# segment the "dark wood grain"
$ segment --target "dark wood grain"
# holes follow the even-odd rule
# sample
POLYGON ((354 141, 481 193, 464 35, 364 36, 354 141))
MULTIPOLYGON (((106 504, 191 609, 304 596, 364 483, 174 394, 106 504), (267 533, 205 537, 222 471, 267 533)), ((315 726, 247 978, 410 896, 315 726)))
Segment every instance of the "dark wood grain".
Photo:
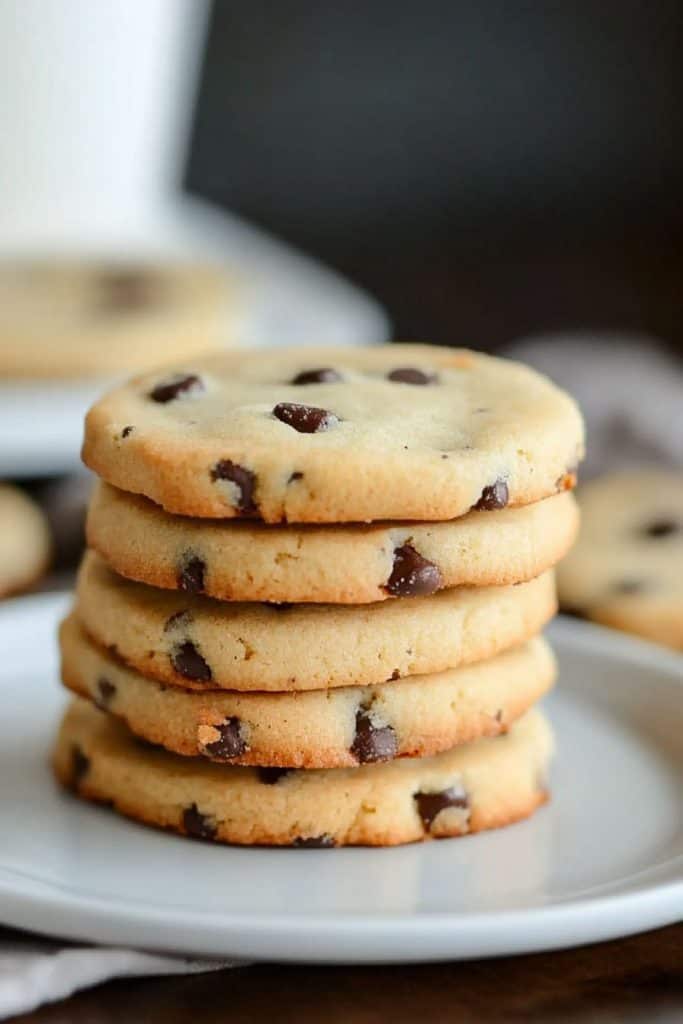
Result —
POLYGON ((463 1024, 521 1020, 550 1024, 641 1022, 664 1024, 683 1020, 683 924, 623 940, 566 951, 485 961, 402 967, 320 967, 254 966, 189 977, 124 980, 108 983, 15 1020, 30 1024, 175 1024, 237 1022, 292 1024, 405 1024, 456 1021, 463 1024))

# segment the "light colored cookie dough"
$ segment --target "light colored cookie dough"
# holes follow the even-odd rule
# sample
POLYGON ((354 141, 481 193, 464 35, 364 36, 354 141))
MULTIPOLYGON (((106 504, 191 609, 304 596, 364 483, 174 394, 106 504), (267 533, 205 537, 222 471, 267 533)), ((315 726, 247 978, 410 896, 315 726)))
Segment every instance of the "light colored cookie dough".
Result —
POLYGON ((635 634, 683 651, 683 475, 665 471, 651 470, 614 474, 593 480, 580 489, 582 524, 577 545, 562 565, 559 574, 560 597, 564 608, 600 623, 635 634))
POLYGON ((452 522, 335 526, 274 526, 252 521, 211 520, 172 516, 148 500, 100 483, 94 492, 88 514, 87 541, 120 575, 166 589, 178 589, 233 601, 319 602, 364 604, 392 597, 463 585, 484 586, 509 584, 534 578, 560 560, 574 541, 578 525, 578 512, 572 493, 566 492, 528 506, 491 511, 474 511, 452 522), (407 558, 412 559, 413 573, 400 571, 407 558))
POLYGON ((210 266, 154 263, 84 262, 46 259, 38 262, 0 263, 0 375, 7 377, 74 377, 139 372, 222 348, 235 332, 235 289, 222 270, 210 266))
POLYGON ((320 847, 340 845, 389 845, 464 834, 506 825, 532 813, 547 798, 546 775, 553 748, 552 730, 538 710, 529 711, 505 735, 468 744, 432 758, 398 760, 355 768, 288 772, 212 764, 206 760, 180 758, 159 748, 143 746, 119 722, 76 697, 62 723, 54 756, 54 769, 59 780, 83 798, 111 803, 116 811, 138 820, 198 838, 227 843, 320 847))
POLYGON ((540 637, 485 662, 453 670, 365 687, 339 688, 329 691, 260 694, 223 691, 189 691, 148 680, 106 654, 90 640, 73 615, 64 620, 60 632, 63 681, 73 692, 94 702, 100 709, 123 719, 134 734, 179 754, 232 763, 299 768, 333 768, 409 756, 428 756, 484 736, 493 736, 503 731, 547 692, 555 679, 555 661, 547 644, 540 637))
POLYGON ((299 348, 227 354, 183 364, 176 374, 160 373, 139 377, 101 399, 87 415, 83 457, 87 465, 108 482, 126 491, 145 495, 173 513, 203 517, 255 517, 270 522, 355 522, 385 519, 447 520, 464 514, 474 507, 489 509, 528 504, 573 486, 576 467, 583 454, 583 423, 573 400, 536 372, 520 364, 464 350, 415 345, 362 348, 299 348))
POLYGON ((295 605, 282 609, 275 605, 220 602, 179 592, 162 591, 118 577, 94 552, 87 553, 78 577, 76 615, 91 636, 144 675, 168 683, 191 688, 271 691, 324 689, 340 686, 370 685, 405 676, 439 671, 488 658, 537 634, 557 608, 552 570, 525 584, 487 588, 455 588, 424 597, 359 606, 295 605))
POLYGON ((0 484, 0 597, 4 597, 27 589, 43 575, 47 568, 50 559, 51 543, 47 521, 41 509, 29 496, 16 487, 6 484, 0 484))

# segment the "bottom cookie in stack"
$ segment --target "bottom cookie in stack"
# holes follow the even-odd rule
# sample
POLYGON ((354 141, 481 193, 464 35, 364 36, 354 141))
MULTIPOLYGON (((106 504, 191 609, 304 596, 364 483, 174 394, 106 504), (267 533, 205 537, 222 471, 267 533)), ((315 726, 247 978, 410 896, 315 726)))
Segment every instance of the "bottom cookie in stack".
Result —
POLYGON ((546 798, 546 774, 553 747, 551 728, 539 710, 529 710, 505 734, 468 743, 432 757, 396 760, 357 767, 306 771, 218 765, 199 758, 184 758, 135 739, 125 726, 81 698, 74 698, 63 720, 54 756, 54 769, 60 781, 88 799, 110 803, 117 811, 140 821, 198 838, 233 844, 320 847, 351 845, 390 845, 465 834, 506 825, 531 814, 546 798))

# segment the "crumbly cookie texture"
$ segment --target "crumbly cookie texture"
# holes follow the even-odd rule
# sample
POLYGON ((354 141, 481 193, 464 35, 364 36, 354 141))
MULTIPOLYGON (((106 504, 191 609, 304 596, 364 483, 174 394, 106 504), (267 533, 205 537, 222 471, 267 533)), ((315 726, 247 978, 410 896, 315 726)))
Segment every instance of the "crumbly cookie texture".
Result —
POLYGON ((74 377, 139 372, 225 347, 235 331, 235 285, 217 266, 144 262, 79 262, 47 260, 0 264, 0 305, 3 313, 0 328, 0 374, 9 377, 74 377))
POLYGON ((366 687, 275 694, 189 691, 148 680, 98 648, 71 614, 61 626, 62 680, 71 691, 92 701, 98 708, 122 719, 136 735, 176 753, 227 763, 296 768, 334 768, 405 757, 428 756, 479 738, 502 733, 548 691, 556 675, 555 661, 548 645, 540 637, 487 661, 468 667, 366 687))
POLYGON ((564 609, 606 625, 632 633, 679 650, 683 650, 683 474, 649 470, 608 475, 591 481, 582 487, 579 495, 582 513, 582 524, 578 543, 560 568, 559 579, 561 603, 564 609))
POLYGON ((573 486, 576 468, 583 454, 583 423, 574 401, 535 371, 516 363, 465 350, 418 345, 369 348, 312 348, 235 353, 185 363, 178 370, 139 377, 102 398, 87 415, 83 456, 85 463, 106 481, 126 491, 145 495, 173 513, 201 517, 258 517, 268 522, 358 522, 385 519, 448 520, 474 509, 490 510, 531 503, 573 486))
POLYGON ((193 837, 227 843, 319 847, 347 845, 389 845, 464 834, 511 823, 532 813, 546 798, 546 775, 553 748, 552 731, 539 711, 529 711, 505 735, 468 744, 430 758, 395 760, 385 764, 304 772, 216 765, 201 759, 187 759, 140 743, 119 722, 76 697, 63 720, 54 755, 54 770, 59 780, 83 798, 111 803, 116 811, 141 821, 193 837))
POLYGON ((496 511, 473 511, 456 520, 440 523, 388 523, 350 526, 330 525, 274 526, 252 521, 212 520, 173 516, 148 500, 101 483, 95 489, 88 514, 87 541, 120 575, 164 589, 177 589, 232 601, 318 602, 364 604, 464 585, 477 586, 503 585, 532 579, 559 561, 573 543, 578 528, 578 510, 570 491, 527 506, 496 511))
POLYGON ((370 685, 405 676, 439 671, 488 658, 535 635, 556 611, 555 585, 552 570, 527 583, 503 587, 454 589, 412 599, 357 606, 314 604, 285 606, 220 602, 179 592, 162 591, 118 577, 94 552, 87 552, 78 577, 76 613, 83 626, 96 641, 148 677, 187 688, 272 691, 324 689, 341 686, 370 685))
POLYGON ((0 487, 0 597, 4 597, 27 589, 43 575, 49 565, 51 550, 51 540, 46 517, 38 505, 24 491, 3 483, 0 487))

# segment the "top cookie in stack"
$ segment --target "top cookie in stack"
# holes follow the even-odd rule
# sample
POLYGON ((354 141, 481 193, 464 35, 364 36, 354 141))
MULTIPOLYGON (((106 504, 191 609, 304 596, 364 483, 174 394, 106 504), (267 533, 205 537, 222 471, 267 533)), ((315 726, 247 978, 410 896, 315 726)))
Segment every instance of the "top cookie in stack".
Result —
POLYGON ((176 372, 140 377, 102 399, 88 414, 83 458, 102 478, 89 509, 87 554, 79 579, 75 610, 62 627, 63 682, 110 714, 104 719, 78 699, 64 721, 54 760, 59 777, 87 797, 108 800, 125 813, 181 832, 228 842, 296 845, 389 844, 498 826, 530 813, 545 797, 544 773, 552 747, 548 725, 531 707, 554 682, 554 659, 538 634, 556 608, 552 568, 573 541, 578 519, 571 489, 584 444, 581 416, 570 398, 524 366, 461 350, 403 345, 365 350, 332 349, 223 354, 176 372), (163 752, 137 746, 127 730, 167 749, 163 752))

